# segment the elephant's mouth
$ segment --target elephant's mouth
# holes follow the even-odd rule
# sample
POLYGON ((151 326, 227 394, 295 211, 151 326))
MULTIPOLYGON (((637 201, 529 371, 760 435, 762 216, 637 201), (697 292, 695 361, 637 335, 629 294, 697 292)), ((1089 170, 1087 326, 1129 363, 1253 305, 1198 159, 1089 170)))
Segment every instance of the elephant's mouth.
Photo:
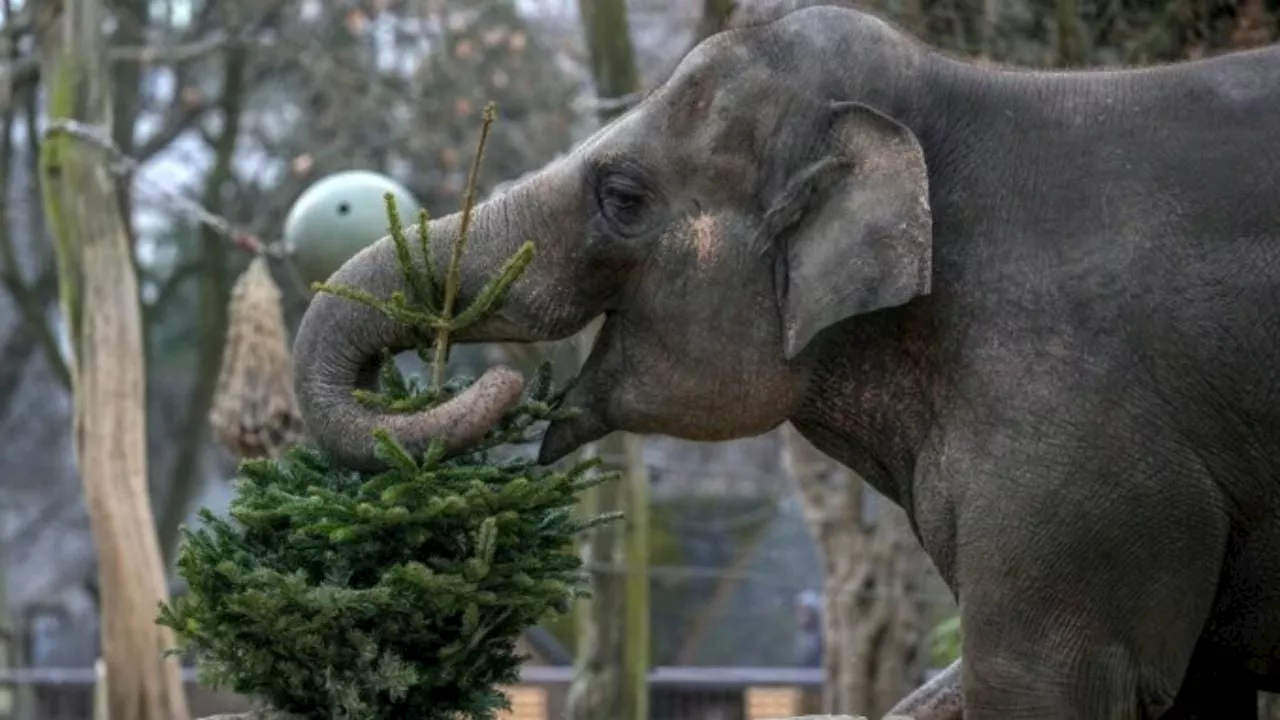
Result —
POLYGON ((483 330, 478 334, 469 334, 466 328, 460 331, 452 338, 452 342, 460 344, 481 343, 532 343, 545 339, 535 330, 530 329, 529 323, 510 317, 500 311, 485 319, 483 330))
POLYGON ((538 464, 547 465, 558 461, 584 445, 600 439, 609 434, 612 430, 599 415, 587 410, 582 410, 576 415, 567 419, 553 420, 544 432, 537 459, 538 464))
POLYGON ((608 373, 603 372, 614 353, 610 352, 619 330, 614 311, 606 311, 604 321, 587 358, 564 399, 564 406, 576 409, 576 414, 568 418, 551 421, 542 437, 537 463, 546 465, 556 462, 582 446, 600 439, 616 429, 609 421, 606 411, 611 391, 615 390, 606 379, 608 373))

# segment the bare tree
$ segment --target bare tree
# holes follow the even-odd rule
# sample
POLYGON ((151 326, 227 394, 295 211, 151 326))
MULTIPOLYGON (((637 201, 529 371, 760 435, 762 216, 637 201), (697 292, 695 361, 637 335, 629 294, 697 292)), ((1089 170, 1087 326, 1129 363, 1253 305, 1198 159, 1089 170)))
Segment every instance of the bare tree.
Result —
POLYGON ((813 447, 789 423, 783 427, 785 464, 800 489, 811 531, 820 547, 826 566, 823 617, 825 645, 823 659, 827 681, 822 702, 824 712, 834 713, 855 710, 878 718, 919 683, 928 657, 922 650, 924 607, 920 600, 928 562, 907 526, 905 514, 887 503, 870 513, 866 512, 869 491, 862 479, 813 447))
MULTIPOLYGON (((75 398, 76 451, 102 569, 103 644, 108 676, 107 703, 110 717, 120 720, 181 720, 189 715, 177 661, 163 656, 173 645, 172 634, 154 623, 155 605, 168 599, 165 575, 155 536, 147 488, 144 354, 133 258, 114 179, 101 154, 66 133, 46 141, 40 156, 48 217, 56 219, 54 231, 63 313, 69 325, 73 348, 72 375, 75 398)), ((101 39, 102 5, 95 0, 85 0, 65 6, 43 4, 38 22, 42 75, 49 84, 48 115, 52 120, 110 127, 110 84, 104 61, 107 53, 101 39)))
MULTIPOLYGON (((621 472, 624 481, 589 489, 583 502, 586 512, 596 513, 626 510, 624 522, 595 527, 583 541, 580 551, 588 568, 627 567, 625 576, 598 570, 591 572, 593 598, 579 604, 577 672, 569 693, 568 716, 579 719, 617 717, 626 720, 644 720, 648 717, 649 623, 647 477, 640 438, 619 431, 597 443, 597 453, 605 470, 621 472)), ((640 82, 632 45, 625 0, 579 0, 578 7, 597 95, 606 100, 614 100, 638 91, 640 82)), ((624 104, 603 104, 598 117, 604 124, 625 110, 624 104)), ((577 338, 584 363, 598 325, 577 338)))

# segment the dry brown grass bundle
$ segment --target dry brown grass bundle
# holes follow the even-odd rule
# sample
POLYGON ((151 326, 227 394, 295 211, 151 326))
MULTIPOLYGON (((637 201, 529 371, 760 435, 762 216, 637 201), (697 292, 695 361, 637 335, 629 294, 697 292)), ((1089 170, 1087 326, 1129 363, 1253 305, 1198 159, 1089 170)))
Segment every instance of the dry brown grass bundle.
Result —
POLYGON ((210 414, 210 421, 220 442, 240 458, 273 457, 300 440, 305 434, 295 393, 291 356, 282 309, 281 291, 272 278, 265 256, 258 256, 252 261, 233 286, 229 306, 228 331, 217 385, 210 414))

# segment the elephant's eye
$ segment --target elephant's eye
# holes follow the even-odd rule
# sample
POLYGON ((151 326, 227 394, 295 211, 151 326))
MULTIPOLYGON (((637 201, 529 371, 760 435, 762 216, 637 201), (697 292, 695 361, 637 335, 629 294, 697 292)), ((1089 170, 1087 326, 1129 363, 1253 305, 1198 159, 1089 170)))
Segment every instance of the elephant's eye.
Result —
POLYGON ((599 185, 597 193, 601 215, 617 230, 623 232, 633 229, 640 221, 646 198, 644 189, 632 179, 619 175, 614 175, 603 178, 599 185))

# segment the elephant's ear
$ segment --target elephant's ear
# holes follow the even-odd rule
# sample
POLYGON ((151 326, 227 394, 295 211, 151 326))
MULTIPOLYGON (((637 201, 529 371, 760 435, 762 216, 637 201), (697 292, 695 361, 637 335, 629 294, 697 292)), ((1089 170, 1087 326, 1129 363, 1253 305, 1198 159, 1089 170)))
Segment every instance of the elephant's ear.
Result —
POLYGON ((787 360, 796 357, 822 329, 855 315, 901 305, 930 292, 932 269, 932 227, 926 167, 922 149, 912 131, 869 106, 851 101, 831 104, 824 157, 793 177, 770 213, 768 225, 778 244, 776 282, 787 360))

